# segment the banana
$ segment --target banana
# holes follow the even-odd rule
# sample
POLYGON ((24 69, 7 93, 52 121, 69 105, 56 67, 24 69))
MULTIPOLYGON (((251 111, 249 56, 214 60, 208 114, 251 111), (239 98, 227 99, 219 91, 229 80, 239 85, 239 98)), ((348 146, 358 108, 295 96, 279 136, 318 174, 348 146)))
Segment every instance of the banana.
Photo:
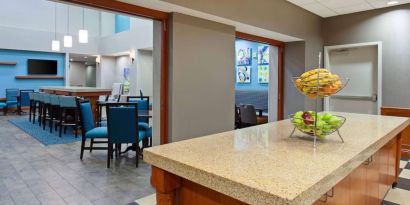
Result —
POLYGON ((322 73, 330 73, 327 69, 321 68, 320 69, 316 69, 308 71, 302 74, 300 77, 302 80, 305 78, 315 74, 317 75, 317 72, 322 73))

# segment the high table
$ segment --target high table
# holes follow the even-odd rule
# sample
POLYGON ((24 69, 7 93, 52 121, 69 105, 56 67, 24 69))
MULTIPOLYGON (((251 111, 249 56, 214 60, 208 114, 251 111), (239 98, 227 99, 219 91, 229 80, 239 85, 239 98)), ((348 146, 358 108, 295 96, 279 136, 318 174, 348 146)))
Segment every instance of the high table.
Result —
POLYGON ((110 95, 111 93, 111 89, 102 88, 84 87, 80 87, 60 86, 48 86, 44 87, 41 87, 40 90, 41 91, 52 94, 71 96, 83 97, 89 100, 92 106, 93 116, 94 114, 94 119, 97 119, 97 101, 99 97, 99 96, 106 95, 110 95))
POLYGON ((156 188, 157 205, 192 204, 198 205, 227 204, 233 205, 254 204, 259 205, 282 204, 379 204, 391 186, 397 182, 398 177, 401 137, 401 133, 409 124, 409 118, 345 113, 334 113, 347 118, 346 122, 340 130, 345 142, 343 144, 336 134, 331 134, 324 141, 319 140, 315 149, 311 139, 302 138, 303 134, 299 132, 296 137, 289 138, 293 126, 289 120, 280 121, 173 143, 150 148, 144 150, 144 160, 152 165, 151 184, 156 188))

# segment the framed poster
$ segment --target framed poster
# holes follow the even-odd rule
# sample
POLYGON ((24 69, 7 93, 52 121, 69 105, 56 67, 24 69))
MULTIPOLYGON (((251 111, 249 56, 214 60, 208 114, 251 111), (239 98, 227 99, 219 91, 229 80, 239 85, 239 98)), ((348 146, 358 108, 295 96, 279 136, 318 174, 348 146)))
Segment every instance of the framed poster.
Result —
POLYGON ((262 45, 264 46, 259 46, 258 49, 258 64, 262 65, 265 64, 269 64, 269 46, 267 45, 262 45))
POLYGON ((129 93, 130 84, 129 75, 129 68, 124 68, 123 73, 123 92, 125 93, 129 93))
POLYGON ((239 83, 251 83, 251 66, 239 66, 237 67, 236 78, 236 82, 239 83))
POLYGON ((258 68, 258 82, 261 83, 269 83, 269 65, 259 65, 258 68))
POLYGON ((239 48, 237 52, 237 64, 238 66, 243 65, 250 65, 252 57, 251 48, 239 48))

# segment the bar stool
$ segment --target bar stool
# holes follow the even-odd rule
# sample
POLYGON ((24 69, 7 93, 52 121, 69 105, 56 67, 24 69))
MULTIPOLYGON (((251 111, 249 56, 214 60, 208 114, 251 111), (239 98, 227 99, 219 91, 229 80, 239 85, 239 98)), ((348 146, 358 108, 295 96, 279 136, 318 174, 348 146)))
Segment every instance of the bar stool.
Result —
POLYGON ((51 103, 50 94, 45 93, 44 95, 43 93, 43 99, 42 116, 42 122, 43 130, 45 130, 46 124, 47 121, 51 121, 50 113, 51 103))
POLYGON ((72 96, 59 96, 59 101, 60 111, 59 120, 60 118, 59 124, 60 128, 59 133, 59 137, 62 137, 62 131, 64 126, 64 133, 66 133, 66 126, 70 126, 74 127, 75 131, 75 137, 77 138, 78 118, 78 112, 76 102, 76 97, 72 96), (68 118, 70 111, 73 115, 73 117, 70 121, 68 118))
POLYGON ((33 110, 34 106, 35 96, 36 93, 35 92, 31 92, 27 95, 29 95, 29 122, 33 121, 32 120, 33 110))
POLYGON ((43 99, 44 101, 44 97, 45 93, 39 93, 38 96, 37 100, 38 102, 38 119, 37 117, 39 124, 40 128, 42 124, 43 111, 44 103, 43 99))
POLYGON ((60 120, 60 103, 59 96, 57 95, 51 95, 50 98, 50 115, 49 128, 50 128, 49 132, 52 133, 53 128, 53 124, 56 131, 57 129, 58 123, 60 120))

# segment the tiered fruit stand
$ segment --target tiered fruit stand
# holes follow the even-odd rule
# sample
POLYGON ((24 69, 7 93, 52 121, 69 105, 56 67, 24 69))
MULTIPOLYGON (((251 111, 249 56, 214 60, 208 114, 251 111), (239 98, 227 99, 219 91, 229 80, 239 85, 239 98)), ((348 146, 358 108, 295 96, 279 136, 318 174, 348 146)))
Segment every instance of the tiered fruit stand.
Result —
POLYGON ((340 80, 338 75, 332 75, 326 68, 321 68, 321 53, 319 53, 319 69, 315 69, 307 72, 301 75, 301 77, 293 77, 292 80, 295 86, 302 94, 307 96, 310 98, 315 100, 315 111, 311 111, 308 113, 304 112, 303 115, 313 115, 312 118, 305 119, 304 117, 303 122, 306 125, 302 128, 296 121, 300 122, 300 119, 296 119, 295 115, 290 115, 290 119, 294 126, 294 128, 290 135, 291 138, 297 129, 303 133, 313 138, 314 144, 314 148, 316 146, 317 139, 323 139, 327 136, 335 132, 337 133, 342 142, 345 142, 339 131, 340 127, 346 122, 346 118, 342 116, 327 114, 332 116, 333 118, 337 118, 339 122, 334 126, 324 131, 318 129, 318 117, 322 117, 322 114, 318 115, 319 105, 320 101, 325 97, 329 97, 337 93, 345 87, 348 83, 349 79, 340 80), (307 76, 308 76, 308 82, 300 79, 307 76))

